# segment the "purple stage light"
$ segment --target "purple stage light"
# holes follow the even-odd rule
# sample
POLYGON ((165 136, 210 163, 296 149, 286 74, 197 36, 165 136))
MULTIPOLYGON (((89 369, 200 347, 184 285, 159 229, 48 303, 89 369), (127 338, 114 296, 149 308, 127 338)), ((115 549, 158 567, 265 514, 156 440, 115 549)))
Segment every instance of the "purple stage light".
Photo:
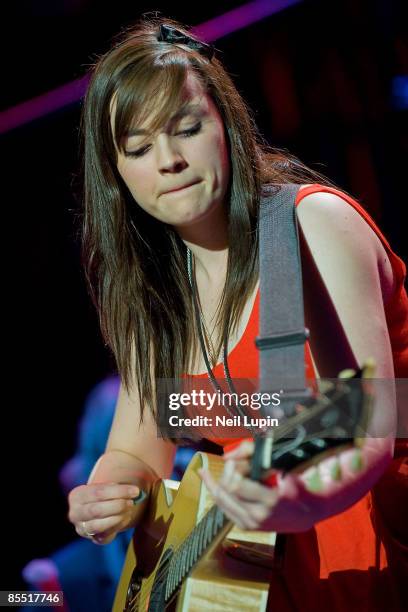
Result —
POLYGON ((292 5, 298 4, 301 0, 255 0, 231 10, 224 14, 216 17, 193 28, 193 32, 203 39, 204 41, 211 42, 244 28, 266 17, 283 10, 292 5))
MULTIPOLYGON (((11 130, 63 108, 80 100, 84 96, 89 76, 85 76, 32 99, 10 108, 0 113, 0 134, 11 130)), ((244 28, 264 18, 301 2, 301 0, 255 0, 194 27, 192 31, 209 43, 244 28)))
POLYGON ((78 101, 84 95, 88 81, 88 76, 86 76, 71 82, 65 84, 53 90, 48 92, 10 108, 0 113, 0 134, 18 127, 62 108, 78 101))

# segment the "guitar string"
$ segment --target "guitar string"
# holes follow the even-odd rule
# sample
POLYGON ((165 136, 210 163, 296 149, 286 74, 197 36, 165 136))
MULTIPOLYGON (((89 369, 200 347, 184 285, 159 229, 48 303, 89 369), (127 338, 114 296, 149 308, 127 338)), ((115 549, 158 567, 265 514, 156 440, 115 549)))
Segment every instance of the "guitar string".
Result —
MULTIPOLYGON (((151 593, 150 584, 148 584, 153 582, 152 587, 154 582, 158 579, 164 578, 167 570, 162 570, 156 575, 151 574, 147 579, 146 577, 143 587, 149 587, 146 592, 144 598, 140 601, 138 601, 141 597, 142 592, 140 590, 131 601, 130 599, 129 605, 132 606, 131 612, 135 612, 139 608, 139 604, 143 604, 141 609, 143 609, 151 593)), ((171 595, 171 599, 165 603, 167 606, 177 593, 178 589, 178 584, 171 595)), ((180 550, 184 543, 187 538, 186 537, 182 544, 180 544, 173 554, 177 554, 180 550)), ((193 531, 211 510, 215 506, 212 506, 207 512, 206 514, 193 529, 193 531)), ((197 559, 190 568, 187 573, 189 573, 199 559, 197 559)), ((221 512, 225 518, 225 514, 222 510, 221 512)), ((181 579, 184 580, 186 576, 182 576, 181 579)), ((199 554, 201 555, 204 550, 199 554)), ((143 589, 146 591, 146 588, 143 589)), ((191 535, 191 531, 189 535, 191 535)))
MULTIPOLYGON (((151 577, 145 579, 145 586, 154 579, 155 581, 158 577, 159 579, 163 577, 166 571, 167 570, 163 570, 156 575, 158 576, 149 576, 151 577)), ((140 596, 140 592, 139 592, 132 601, 132 603, 136 604, 140 596)), ((181 546, 176 549, 176 553, 180 551, 181 546)), ((146 598, 145 596, 143 603, 145 603, 146 598)), ((336 452, 336 449, 333 449, 333 452, 336 452)), ((314 416, 312 415, 308 415, 309 417, 314 416)), ((190 568, 189 572, 192 569, 190 568)))
MULTIPOLYGON (((192 256, 190 250, 187 248, 187 267, 190 284, 193 291, 193 297, 195 304, 195 310, 198 320, 198 329, 202 347, 205 346, 204 342, 204 338, 202 338, 200 332, 204 332, 208 346, 210 347, 210 342, 206 332, 207 332, 206 326, 197 303, 197 297, 192 276, 192 256)), ((296 425, 306 421, 314 416, 320 407, 319 402, 320 397, 318 397, 317 406, 311 407, 307 410, 305 410, 290 419, 286 426, 286 430, 283 426, 283 432, 281 431, 277 440, 282 437, 296 425)), ((142 592, 141 589, 129 603, 133 611, 137 609, 135 606, 142 603, 143 607, 149 595, 150 597, 150 587, 142 602, 140 600, 142 592)), ((168 570, 163 569, 156 575, 152 574, 147 578, 145 580, 144 587, 150 586, 151 582, 163 578, 168 570)), ((226 347, 226 342, 224 342, 224 357, 223 361, 224 369, 228 383, 230 378, 227 374, 225 365, 227 352, 226 347)), ((212 374, 211 367, 209 367, 206 351, 203 350, 207 368, 209 375, 212 374)), ((333 397, 331 400, 323 396, 327 402, 323 402, 323 407, 331 402, 333 403, 333 397)), ((214 349, 209 351, 211 359, 214 363, 214 349)), ((174 555, 180 550, 183 545, 183 542, 175 551, 174 555)), ((236 407, 239 413, 241 408, 241 407, 238 401, 236 407)), ((212 376, 210 376, 211 381, 214 385, 214 381, 212 376)), ((192 533, 197 526, 196 524, 191 533, 192 533)), ((254 430, 250 426, 249 428, 253 432, 254 430)), ((145 592, 148 589, 144 588, 145 592)), ((217 383, 215 386, 218 387, 217 383)))
MULTIPOLYGON (((167 570, 163 569, 155 575, 151 574, 147 579, 146 577, 143 587, 149 587, 143 591, 147 591, 142 601, 138 601, 141 597, 141 591, 138 592, 132 600, 130 600, 129 605, 133 606, 131 609, 132 611, 137 610, 136 605, 137 603, 137 607, 141 602, 144 610, 144 604, 146 603, 151 591, 150 586, 152 587, 155 581, 165 577, 167 570), (148 583, 153 583, 152 585, 148 583)), ((180 552, 181 549, 187 539, 204 519, 213 508, 213 505, 207 512, 201 520, 195 525, 190 533, 177 548, 174 549, 173 556, 180 552)), ((187 571, 191 571, 192 568, 198 560, 198 559, 192 564, 192 567, 187 571)), ((172 596, 177 592, 178 588, 176 588, 172 596)), ((225 514, 221 511, 221 512, 225 518, 225 514)), ((165 603, 168 605, 169 601, 165 603)), ((181 578, 184 579, 184 576, 181 578)))
MULTIPOLYGON (((313 414, 310 413, 310 409, 302 411, 302 413, 292 418, 291 426, 293 425, 293 421, 297 421, 301 418, 303 421, 313 417, 319 406, 314 407, 310 407, 315 410, 313 410, 313 414)), ((144 586, 148 586, 150 582, 163 578, 167 570, 162 570, 156 575, 151 575, 147 578, 145 578, 144 586)), ((129 603, 130 605, 141 603, 137 601, 141 596, 141 590, 135 596, 129 603)), ((326 401, 325 405, 323 401, 323 408, 327 403, 338 401, 339 397, 335 397, 330 399, 324 398, 326 401)), ((147 592, 142 602, 143 604, 146 603, 147 597, 151 593, 147 592)), ((179 547, 175 549, 175 554, 178 553, 183 545, 183 542, 179 547)), ((335 448, 333 450, 333 454, 339 451, 335 448)), ((303 441, 309 441, 307 440, 313 438, 310 436, 303 441)), ((288 431, 291 427, 287 426, 286 430, 288 431)), ((135 606, 132 610, 136 610, 135 606)), ((346 395, 344 391, 343 396, 346 395)), ((196 525, 192 531, 197 527, 196 525)), ((337 395, 341 395, 340 393, 337 395)), ((189 571, 191 571, 191 567, 189 571)))
MULTIPOLYGON (((212 363, 213 368, 217 362, 218 355, 215 355, 215 351, 211 339, 211 335, 206 326, 201 308, 198 303, 197 289, 195 283, 195 274, 193 274, 193 262, 191 250, 187 248, 186 257, 187 255, 187 269, 188 277, 192 293, 199 338, 208 373, 211 381, 216 390, 222 391, 222 388, 220 387, 212 374, 211 366, 208 362, 208 357, 205 348, 205 342, 207 343, 209 355, 212 363)), ((227 379, 227 383, 229 383, 229 371, 227 363, 227 349, 228 335, 224 339, 224 348, 223 359, 224 371, 227 379)), ((242 415, 242 410, 238 401, 237 412, 242 415)), ((222 403, 231 416, 235 416, 233 412, 222 403)), ((135 596, 135 600, 140 596, 140 592, 135 596)), ((254 429, 249 427, 250 431, 254 434, 254 429)), ((228 384, 230 391, 235 391, 235 387, 233 390, 228 384)))
MULTIPOLYGON (((314 417, 319 408, 326 407, 331 403, 339 400, 339 396, 329 399, 323 395, 316 398, 323 403, 321 406, 317 402, 317 406, 310 407, 291 419, 290 426, 287 423, 286 430, 282 433, 280 433, 278 440, 293 428, 293 424, 298 425, 314 417), (322 401, 321 397, 325 399, 322 401)), ((156 575, 152 574, 145 579, 144 587, 155 581, 164 577, 167 570, 163 569, 156 575)), ((140 603, 145 604, 150 593, 146 593, 144 598, 141 602, 137 601, 141 596, 141 591, 139 591, 132 600, 130 600, 129 605, 135 605, 140 603)), ((182 542, 175 550, 174 554, 178 553, 183 545, 182 542)), ((305 438, 303 442, 307 441, 312 438, 309 435, 309 438, 305 438)), ((338 452, 335 447, 332 454, 338 452)), ((137 607, 133 607, 132 612, 136 611, 137 607)), ((345 395, 347 390, 344 390, 343 395, 345 395)), ((337 394, 341 396, 341 391, 337 394)), ((198 526, 196 525, 192 531, 198 526)), ((336 391, 340 391, 337 388, 336 391)), ((189 571, 191 571, 191 567, 189 571)))

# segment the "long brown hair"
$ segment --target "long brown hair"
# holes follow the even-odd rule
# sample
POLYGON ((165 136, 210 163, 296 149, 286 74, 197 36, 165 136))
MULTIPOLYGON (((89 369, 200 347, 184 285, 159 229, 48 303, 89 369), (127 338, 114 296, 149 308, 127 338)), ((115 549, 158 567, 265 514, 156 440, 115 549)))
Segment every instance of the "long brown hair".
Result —
POLYGON ((231 174, 228 196, 229 237, 241 237, 229 240, 228 266, 225 287, 218 313, 218 355, 225 333, 236 329, 245 304, 258 279, 258 210, 261 188, 264 183, 305 183, 316 182, 333 185, 327 178, 307 167, 287 151, 269 147, 259 134, 251 113, 218 59, 214 56, 211 60, 186 46, 157 41, 160 23, 167 23, 191 36, 187 28, 173 20, 157 18, 145 18, 121 37, 109 52, 100 58, 93 67, 82 113, 81 126, 83 153, 84 205, 82 247, 84 267, 92 298, 97 310, 104 339, 113 352, 123 384, 129 392, 133 380, 137 383, 142 411, 147 404, 158 421, 154 379, 179 379, 195 361, 197 346, 191 295, 186 268, 186 247, 173 228, 155 219, 137 205, 117 171, 117 151, 122 148, 125 134, 135 122, 141 124, 151 113, 153 99, 155 115, 150 127, 153 131, 165 123, 183 104, 183 87, 188 71, 192 71, 214 102, 223 120, 230 154, 231 174), (110 125, 110 110, 113 98, 116 104, 115 123, 112 131, 110 125))

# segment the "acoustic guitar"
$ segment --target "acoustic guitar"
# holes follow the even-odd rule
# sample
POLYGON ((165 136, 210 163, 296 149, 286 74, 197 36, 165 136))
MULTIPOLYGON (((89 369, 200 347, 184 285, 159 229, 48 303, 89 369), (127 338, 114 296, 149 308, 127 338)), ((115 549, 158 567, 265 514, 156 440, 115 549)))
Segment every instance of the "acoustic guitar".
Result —
MULTIPOLYGON (((161 612, 165 610, 226 612, 235 610, 255 612, 266 610, 270 573, 280 564, 281 557, 278 545, 282 534, 241 530, 236 527, 214 503, 197 472, 202 467, 209 469, 215 479, 219 478, 225 465, 221 457, 197 451, 192 459, 180 483, 173 481, 159 481, 154 485, 144 517, 135 530, 129 546, 113 606, 113 612, 161 612)), ((300 472, 330 455, 352 446, 362 446, 372 407, 374 397, 368 379, 373 378, 375 368, 372 360, 368 360, 360 371, 344 370, 335 381, 318 381, 319 388, 309 400, 297 405, 295 414, 273 429, 272 435, 256 437, 251 474, 252 478, 262 480, 271 469, 300 472)))

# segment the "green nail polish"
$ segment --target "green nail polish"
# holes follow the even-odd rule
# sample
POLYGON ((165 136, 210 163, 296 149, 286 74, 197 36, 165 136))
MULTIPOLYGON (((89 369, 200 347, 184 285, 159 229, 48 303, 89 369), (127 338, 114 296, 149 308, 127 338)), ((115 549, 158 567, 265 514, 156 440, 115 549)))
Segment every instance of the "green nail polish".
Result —
POLYGON ((317 492, 323 489, 323 484, 321 480, 320 474, 318 469, 316 469, 314 473, 307 479, 307 487, 310 491, 317 492))
POLYGON ((339 460, 336 460, 333 464, 330 471, 330 474, 333 481, 340 481, 342 476, 341 471, 341 466, 339 460))
POLYGON ((363 463, 362 454, 360 450, 356 450, 352 457, 350 466, 352 470, 356 472, 360 471, 363 467, 363 463))

